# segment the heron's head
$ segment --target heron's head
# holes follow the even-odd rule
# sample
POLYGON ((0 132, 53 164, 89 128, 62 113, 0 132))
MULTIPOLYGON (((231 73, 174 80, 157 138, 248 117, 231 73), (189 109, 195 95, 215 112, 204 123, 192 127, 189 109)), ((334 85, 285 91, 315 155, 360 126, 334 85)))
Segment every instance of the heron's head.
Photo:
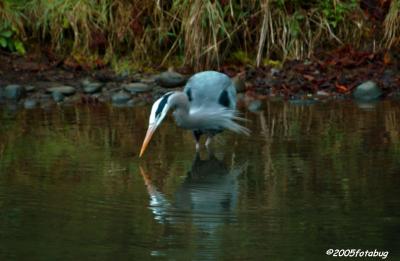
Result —
POLYGON ((147 146, 150 141, 152 136, 157 128, 161 123, 167 114, 167 113, 171 106, 170 105, 169 99, 172 94, 174 94, 174 92, 169 92, 165 94, 154 103, 152 107, 150 116, 149 120, 149 124, 146 135, 141 148, 139 157, 141 157, 143 154, 147 146))

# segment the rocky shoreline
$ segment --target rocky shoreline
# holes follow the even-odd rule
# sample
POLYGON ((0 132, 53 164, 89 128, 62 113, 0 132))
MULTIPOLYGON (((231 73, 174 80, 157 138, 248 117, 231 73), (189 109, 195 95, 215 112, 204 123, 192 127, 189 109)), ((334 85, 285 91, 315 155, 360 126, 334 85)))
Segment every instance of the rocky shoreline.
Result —
POLYGON ((150 103, 168 91, 180 89, 185 84, 188 77, 178 73, 167 71, 159 74, 149 75, 151 74, 117 76, 108 71, 97 72, 93 75, 77 74, 62 70, 58 70, 58 76, 53 79, 46 77, 42 78, 43 73, 30 73, 30 75, 24 77, 31 79, 31 83, 23 80, 18 83, 18 77, 14 83, 4 83, 0 85, 0 105, 5 104, 11 104, 15 105, 19 108, 31 109, 40 107, 43 108, 50 107, 54 105, 88 104, 110 103, 114 106, 121 107, 128 107, 144 105, 150 103))
MULTIPOLYGON (((31 109, 36 108, 47 108, 57 105, 63 105, 85 104, 92 105, 104 103, 119 107, 130 107, 150 104, 166 92, 173 90, 180 90, 185 84, 191 73, 181 73, 169 70, 159 73, 133 73, 117 74, 108 69, 104 69, 90 71, 72 70, 58 66, 51 66, 19 59, 1 56, 3 61, 0 67, 0 105, 10 104, 17 108, 31 109)), ((282 68, 268 67, 259 68, 249 67, 224 67, 220 70, 232 77, 238 92, 238 103, 241 108, 246 108, 251 111, 258 111, 262 106, 262 100, 271 99, 287 100, 293 103, 302 104, 311 104, 318 101, 352 99, 364 102, 374 101, 383 97, 399 99, 400 79, 398 64, 387 66, 381 62, 381 57, 375 56, 370 56, 361 61, 359 56, 357 64, 353 64, 354 60, 345 60, 334 64, 330 61, 326 62, 330 66, 325 66, 319 61, 298 61, 285 64, 282 68)))

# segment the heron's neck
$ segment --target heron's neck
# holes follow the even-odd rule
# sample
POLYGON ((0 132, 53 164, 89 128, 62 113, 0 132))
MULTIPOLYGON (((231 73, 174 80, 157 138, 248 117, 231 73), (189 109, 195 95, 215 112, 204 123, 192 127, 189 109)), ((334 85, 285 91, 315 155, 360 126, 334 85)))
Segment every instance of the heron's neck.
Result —
POLYGON ((171 108, 175 108, 174 112, 173 113, 177 125, 183 128, 191 128, 191 127, 193 123, 191 118, 190 117, 189 113, 190 107, 190 103, 186 94, 182 92, 176 92, 172 98, 171 96, 170 104, 171 108))

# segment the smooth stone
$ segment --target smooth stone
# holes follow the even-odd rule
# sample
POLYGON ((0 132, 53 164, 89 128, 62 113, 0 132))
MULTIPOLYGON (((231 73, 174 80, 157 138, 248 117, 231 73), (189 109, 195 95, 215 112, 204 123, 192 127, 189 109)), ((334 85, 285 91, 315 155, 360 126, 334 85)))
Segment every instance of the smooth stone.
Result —
POLYGON ((132 94, 141 93, 149 92, 152 91, 153 87, 144 83, 140 83, 140 82, 138 83, 133 83, 125 84, 122 86, 124 90, 125 90, 132 94))
POLYGON ((81 86, 83 87, 89 85, 91 83, 93 83, 87 78, 83 79, 81 82, 81 86))
POLYGON ((89 83, 83 86, 83 91, 88 94, 91 94, 96 93, 101 91, 103 84, 101 83, 96 82, 92 83, 89 83))
POLYGON ((24 85, 24 90, 27 92, 32 92, 36 90, 36 87, 32 85, 26 85, 25 87, 24 85))
POLYGON ((182 75, 176 72, 167 71, 162 73, 157 76, 156 81, 160 86, 167 88, 171 88, 183 86, 186 83, 187 79, 182 75))
POLYGON ((396 76, 395 72, 389 69, 386 69, 383 74, 382 78, 381 79, 382 87, 385 88, 391 88, 396 89, 396 76))
POLYGON ((125 104, 129 107, 133 107, 136 103, 135 100, 131 99, 125 104))
POLYGON ((113 104, 118 105, 122 105, 128 102, 131 98, 131 96, 125 92, 124 91, 120 91, 114 94, 113 94, 111 99, 113 104))
POLYGON ((33 99, 26 99, 23 104, 24 108, 27 109, 32 109, 36 108, 38 103, 37 100, 33 99))
POLYGON ((354 92, 353 93, 354 98, 358 100, 366 101, 370 101, 378 99, 382 94, 382 92, 375 82, 371 81, 367 81, 357 86, 354 92))
POLYGON ((313 98, 314 100, 321 101, 327 101, 331 96, 332 95, 328 92, 323 90, 321 90, 317 91, 314 95, 309 96, 309 98, 313 98))
POLYGON ((327 92, 322 90, 318 91, 317 90, 316 96, 323 97, 328 97, 331 95, 327 92))
POLYGON ((259 100, 255 100, 251 101, 248 105, 248 107, 247 105, 249 111, 254 112, 261 110, 262 104, 263 103, 259 100))
POLYGON ((59 102, 63 101, 65 97, 64 96, 61 92, 57 91, 53 91, 52 93, 52 97, 55 102, 59 102))
POLYGON ((272 76, 278 76, 280 72, 280 70, 276 68, 271 68, 270 72, 272 76))
POLYGON ((46 90, 51 93, 58 92, 62 94, 67 96, 69 95, 73 95, 76 91, 76 89, 75 88, 71 86, 68 86, 64 85, 66 86, 63 86, 51 87, 46 90))
POLYGON ((10 84, 12 85, 7 85, 4 90, 4 92, 3 94, 6 99, 14 100, 18 100, 22 97, 23 93, 24 90, 22 86, 17 84, 10 84))
POLYGON ((154 85, 156 82, 156 76, 152 76, 144 78, 143 78, 139 81, 142 83, 149 85, 154 85))

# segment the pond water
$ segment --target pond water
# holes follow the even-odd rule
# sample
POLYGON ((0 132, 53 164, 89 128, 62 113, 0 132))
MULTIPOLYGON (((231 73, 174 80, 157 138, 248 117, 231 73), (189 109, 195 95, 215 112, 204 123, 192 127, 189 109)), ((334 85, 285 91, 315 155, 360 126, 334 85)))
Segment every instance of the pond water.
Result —
POLYGON ((139 159, 138 154, 147 126, 150 107, 126 108, 115 108, 107 106, 75 107, 15 111, 6 107, 0 108, 0 260, 287 260, 333 260, 325 254, 327 249, 352 249, 389 251, 389 260, 400 258, 399 244, 400 240, 400 107, 395 101, 383 101, 365 109, 350 101, 302 105, 283 102, 267 102, 260 113, 243 112, 252 135, 248 137, 225 132, 213 143, 214 153, 208 153, 205 149, 196 156, 192 134, 177 128, 171 117, 157 130, 143 158, 139 159))

